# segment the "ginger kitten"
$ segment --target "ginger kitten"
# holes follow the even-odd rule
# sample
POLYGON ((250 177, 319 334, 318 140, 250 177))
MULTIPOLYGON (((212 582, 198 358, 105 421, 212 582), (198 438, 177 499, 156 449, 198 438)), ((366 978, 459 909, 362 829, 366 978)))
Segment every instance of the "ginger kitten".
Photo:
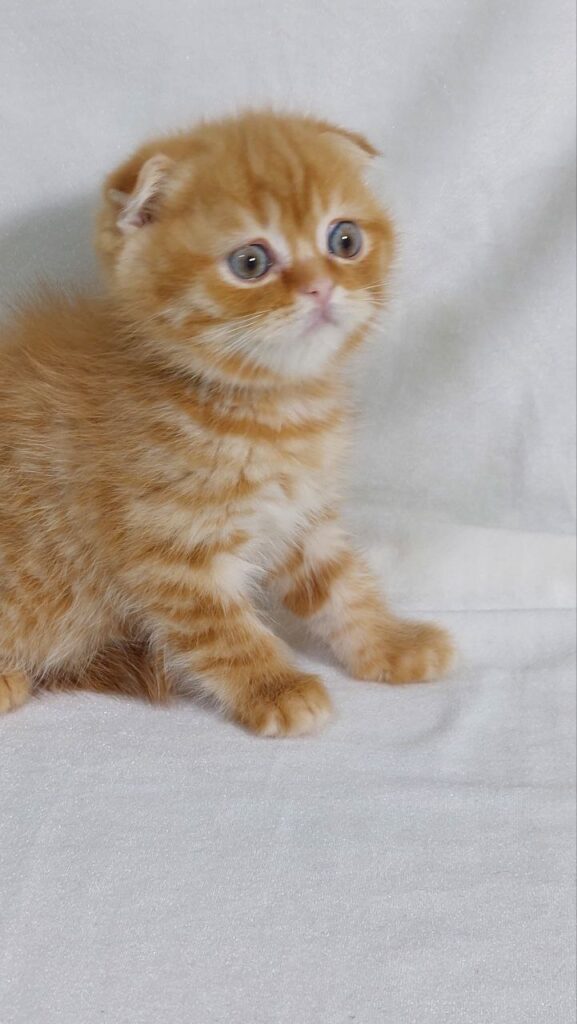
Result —
POLYGON ((437 627, 401 621, 387 609, 376 582, 348 541, 339 521, 340 472, 349 434, 348 360, 376 319, 393 250, 392 226, 362 177, 375 151, 363 138, 309 118, 263 113, 224 120, 146 145, 107 179, 96 241, 108 271, 110 294, 103 299, 44 296, 3 331, 0 349, 0 711, 20 705, 35 686, 84 686, 140 693, 159 700, 195 682, 235 720, 262 736, 305 734, 325 723, 332 706, 321 680, 298 669, 289 651, 259 616, 253 602, 256 587, 272 584, 290 609, 328 643, 352 677, 398 683, 430 679, 448 668, 452 649, 447 635, 437 627))

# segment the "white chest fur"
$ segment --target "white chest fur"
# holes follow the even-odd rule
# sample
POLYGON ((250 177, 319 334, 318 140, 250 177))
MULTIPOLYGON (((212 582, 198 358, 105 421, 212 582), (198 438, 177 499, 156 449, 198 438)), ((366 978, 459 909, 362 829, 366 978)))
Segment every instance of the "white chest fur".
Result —
POLYGON ((313 516, 323 506, 323 495, 321 489, 308 482, 302 481, 292 489, 290 495, 279 483, 273 482, 262 488, 258 500, 241 525, 248 535, 247 556, 267 570, 284 559, 313 516))

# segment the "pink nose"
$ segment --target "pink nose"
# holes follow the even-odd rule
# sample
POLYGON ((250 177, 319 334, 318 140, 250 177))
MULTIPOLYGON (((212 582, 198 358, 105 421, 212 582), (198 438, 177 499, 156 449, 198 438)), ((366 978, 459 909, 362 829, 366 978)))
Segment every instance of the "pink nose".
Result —
POLYGON ((322 309, 326 309, 329 304, 334 288, 333 283, 328 279, 319 279, 304 286, 302 290, 303 294, 310 296, 322 309))

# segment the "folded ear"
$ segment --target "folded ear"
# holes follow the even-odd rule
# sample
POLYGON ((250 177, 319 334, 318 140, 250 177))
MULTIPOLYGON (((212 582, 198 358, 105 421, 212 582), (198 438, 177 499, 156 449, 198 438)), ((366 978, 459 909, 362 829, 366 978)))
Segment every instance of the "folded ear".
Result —
POLYGON ((342 151, 346 153, 355 160, 362 165, 366 165, 373 159, 381 155, 377 149, 361 134, 343 129, 327 125, 323 131, 323 135, 331 137, 338 144, 342 151))
POLYGON ((134 231, 153 221, 169 182, 170 172, 174 162, 163 154, 157 154, 146 161, 139 171, 132 192, 126 192, 113 188, 108 189, 108 197, 119 209, 116 224, 120 231, 124 234, 134 231))

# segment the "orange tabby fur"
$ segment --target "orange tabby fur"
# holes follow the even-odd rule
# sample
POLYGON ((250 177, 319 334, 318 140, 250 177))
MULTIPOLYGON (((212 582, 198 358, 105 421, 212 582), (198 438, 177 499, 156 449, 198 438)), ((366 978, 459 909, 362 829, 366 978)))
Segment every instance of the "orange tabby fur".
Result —
POLYGON ((350 428, 346 358, 361 342, 384 300, 384 283, 394 247, 391 224, 363 181, 363 168, 375 151, 361 138, 315 120, 264 113, 217 122, 145 146, 107 180, 96 241, 111 281, 109 295, 100 299, 44 295, 3 332, 0 369, 0 711, 22 704, 32 686, 84 686, 163 699, 194 681, 240 724, 262 735, 299 734, 317 729, 330 716, 331 702, 321 681, 296 667, 289 651, 261 619, 253 603, 254 589, 270 580, 291 610, 325 639, 354 677, 395 682, 426 680, 448 668, 452 646, 442 629, 400 621, 388 611, 371 576, 338 524, 338 484, 350 428), (225 258, 236 248, 262 238, 280 256, 265 281, 235 281, 225 258), (358 223, 365 241, 357 259, 340 259, 326 250, 325 238, 332 222, 344 220, 358 223), (330 319, 316 323, 319 284, 332 287, 330 319))

